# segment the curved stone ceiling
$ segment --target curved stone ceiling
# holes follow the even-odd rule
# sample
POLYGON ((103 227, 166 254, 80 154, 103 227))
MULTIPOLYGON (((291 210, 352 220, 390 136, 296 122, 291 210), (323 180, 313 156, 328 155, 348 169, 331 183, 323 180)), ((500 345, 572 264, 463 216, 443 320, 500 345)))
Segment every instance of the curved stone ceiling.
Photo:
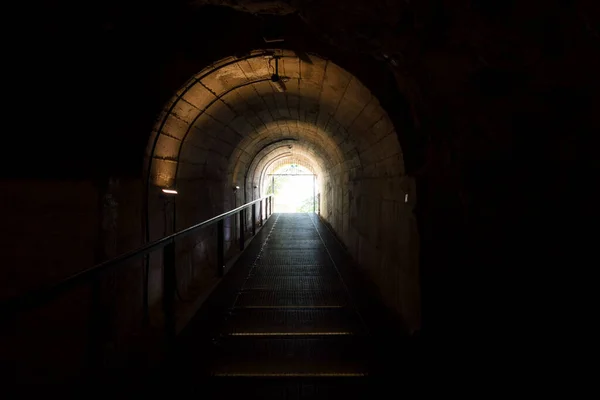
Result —
POLYGON ((379 145, 389 155, 401 153, 392 124, 384 111, 368 89, 349 73, 330 61, 311 54, 308 61, 301 60, 292 51, 254 51, 244 58, 227 58, 210 66, 192 78, 168 103, 159 117, 147 150, 150 183, 160 187, 169 187, 182 180, 210 179, 223 181, 228 185, 244 176, 256 156, 267 146, 281 140, 296 140, 301 148, 319 162, 328 173, 340 173, 349 169, 365 167, 379 158, 368 151, 379 145), (288 89, 281 94, 270 80, 276 62, 267 57, 274 54, 280 57, 279 71, 288 89))

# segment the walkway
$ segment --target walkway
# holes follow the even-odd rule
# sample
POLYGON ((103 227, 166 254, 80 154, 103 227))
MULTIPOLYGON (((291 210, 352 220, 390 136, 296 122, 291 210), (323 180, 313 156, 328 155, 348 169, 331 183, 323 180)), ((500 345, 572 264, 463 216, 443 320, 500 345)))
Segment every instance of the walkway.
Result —
POLYGON ((212 380, 226 383, 218 389, 221 396, 226 389, 230 394, 245 394, 240 381, 252 382, 252 390, 258 398, 267 398, 266 388, 276 398, 298 398, 288 392, 298 393, 308 388, 313 393, 307 397, 328 397, 332 389, 339 396, 341 387, 348 389, 348 394, 353 394, 369 375, 373 351, 366 324, 354 302, 352 293, 339 269, 341 247, 316 217, 309 214, 274 214, 227 276, 224 282, 210 298, 181 336, 181 357, 178 362, 185 366, 204 364, 193 372, 193 377, 212 376, 212 380), (256 384, 265 385, 262 389, 257 389, 256 384), (231 386, 231 379, 237 382, 231 386))

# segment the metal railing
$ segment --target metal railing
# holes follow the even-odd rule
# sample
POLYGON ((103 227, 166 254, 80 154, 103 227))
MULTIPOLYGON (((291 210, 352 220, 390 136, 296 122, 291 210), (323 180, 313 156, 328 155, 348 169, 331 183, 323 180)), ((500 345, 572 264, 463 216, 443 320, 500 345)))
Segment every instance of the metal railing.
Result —
POLYGON ((210 226, 217 224, 217 254, 216 273, 217 277, 223 277, 225 268, 225 229, 224 220, 229 217, 239 218, 239 245, 240 251, 245 249, 246 211, 251 207, 252 219, 251 234, 256 235, 257 223, 261 227, 272 213, 274 205, 273 194, 247 203, 234 209, 144 245, 136 249, 77 273, 59 282, 16 297, 0 302, 0 309, 5 316, 14 316, 33 308, 43 306, 70 290, 82 285, 97 281, 100 274, 121 266, 126 262, 149 255, 154 251, 162 249, 163 253, 163 285, 162 304, 164 316, 164 329, 167 342, 176 335, 175 300, 177 287, 176 270, 176 254, 175 241, 210 226))

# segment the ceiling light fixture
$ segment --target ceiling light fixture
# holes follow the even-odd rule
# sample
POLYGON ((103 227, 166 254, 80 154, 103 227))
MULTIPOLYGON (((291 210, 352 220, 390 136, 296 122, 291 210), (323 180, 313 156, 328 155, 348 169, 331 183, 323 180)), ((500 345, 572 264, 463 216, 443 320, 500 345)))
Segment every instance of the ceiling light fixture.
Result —
POLYGON ((286 88, 285 84, 280 78, 278 75, 273 75, 271 79, 276 89, 280 92, 285 92, 287 88, 286 88))
POLYGON ((286 91, 286 87, 284 82, 279 75, 278 70, 278 63, 279 57, 274 57, 275 61, 275 73, 271 76, 271 80, 273 83, 276 89, 280 92, 284 92, 286 91))

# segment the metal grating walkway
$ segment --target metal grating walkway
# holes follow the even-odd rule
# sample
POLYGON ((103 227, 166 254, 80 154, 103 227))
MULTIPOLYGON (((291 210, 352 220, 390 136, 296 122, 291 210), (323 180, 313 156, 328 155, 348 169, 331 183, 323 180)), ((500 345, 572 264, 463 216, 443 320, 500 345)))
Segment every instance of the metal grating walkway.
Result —
POLYGON ((349 293, 331 257, 310 216, 306 214, 279 214, 236 295, 220 334, 220 339, 210 373, 215 376, 256 377, 354 377, 368 375, 365 335, 366 329, 358 312, 354 309, 349 293))

